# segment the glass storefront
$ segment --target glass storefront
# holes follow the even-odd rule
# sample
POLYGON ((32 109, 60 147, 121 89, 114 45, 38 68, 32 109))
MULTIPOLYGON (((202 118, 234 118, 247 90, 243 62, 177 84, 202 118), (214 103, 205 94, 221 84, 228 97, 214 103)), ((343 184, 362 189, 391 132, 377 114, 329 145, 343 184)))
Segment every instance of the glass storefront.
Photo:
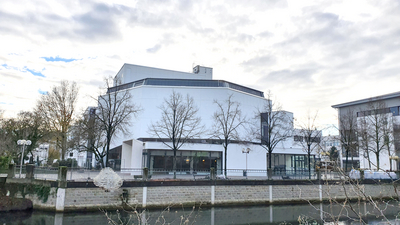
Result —
MULTIPOLYGON (((218 173, 222 170, 222 152, 216 152, 194 151, 182 151, 178 150, 176 154, 176 162, 177 172, 184 174, 191 174, 204 171, 205 172, 210 170, 210 168, 215 168, 218 173)), ((169 150, 148 150, 143 153, 143 165, 149 168, 152 173, 157 172, 168 172, 173 171, 173 151, 169 150)))
MULTIPOLYGON (((275 173, 301 173, 303 172, 308 173, 308 156, 306 155, 283 154, 282 154, 272 154, 271 166, 275 173)), ((315 166, 315 156, 311 154, 311 170, 313 173, 315 166)))

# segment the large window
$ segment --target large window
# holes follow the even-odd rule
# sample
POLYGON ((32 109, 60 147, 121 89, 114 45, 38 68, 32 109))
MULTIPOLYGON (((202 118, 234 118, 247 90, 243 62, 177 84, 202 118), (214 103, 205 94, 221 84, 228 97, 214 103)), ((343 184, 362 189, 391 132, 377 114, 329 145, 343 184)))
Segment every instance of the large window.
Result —
MULTIPOLYGON (((291 173, 308 172, 308 156, 306 155, 283 154, 272 154, 271 166, 275 173, 291 173)), ((315 157, 313 154, 311 157, 311 170, 314 171, 315 165, 315 157)))
MULTIPOLYGON (((219 173, 222 169, 222 161, 221 163, 222 154, 223 153, 219 152, 191 151, 177 151, 176 161, 177 171, 183 173, 189 173, 205 171, 209 171, 211 167, 215 168, 219 173)), ((173 170, 173 151, 155 150, 148 150, 147 154, 149 162, 146 163, 146 165, 150 165, 149 167, 151 170, 169 172, 173 170)))

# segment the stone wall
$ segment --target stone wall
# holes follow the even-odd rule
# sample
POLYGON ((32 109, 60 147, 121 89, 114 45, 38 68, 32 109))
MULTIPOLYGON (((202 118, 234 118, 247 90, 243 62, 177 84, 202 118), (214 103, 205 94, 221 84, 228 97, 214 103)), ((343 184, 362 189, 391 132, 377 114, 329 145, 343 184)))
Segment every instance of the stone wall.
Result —
POLYGON ((211 186, 170 186, 166 187, 147 187, 147 195, 146 206, 149 207, 176 205, 180 205, 180 204, 193 206, 195 204, 210 204, 211 198, 211 186))
MULTIPOLYGON (((221 186, 215 186, 215 204, 228 204, 243 203, 255 203, 259 202, 260 203, 269 201, 269 185, 253 185, 249 186, 245 185, 237 185, 233 186, 229 185, 225 185, 221 186)), ((273 188, 279 188, 277 186, 273 188)))
POLYGON ((201 205, 205 206, 210 205, 237 205, 293 203, 312 201, 325 201, 330 199, 341 200, 345 199, 346 197, 354 199, 366 199, 362 192, 373 198, 377 198, 397 196, 395 190, 394 185, 389 183, 376 184, 344 185, 335 183, 325 184, 318 184, 295 182, 282 183, 248 182, 200 183, 202 182, 170 182, 158 183, 150 181, 151 182, 144 182, 128 183, 119 189, 113 192, 108 192, 91 184, 80 185, 78 184, 69 184, 65 191, 65 196, 54 194, 59 193, 61 188, 52 187, 48 200, 44 203, 34 195, 27 195, 26 197, 32 200, 35 208, 39 208, 62 211, 70 211, 79 209, 86 210, 97 210, 100 208, 116 208, 121 207, 126 203, 131 206, 140 208, 145 207, 149 208, 171 206, 175 207, 201 205), (63 207, 57 207, 61 202, 63 207), (123 195, 124 191, 128 195, 123 195))

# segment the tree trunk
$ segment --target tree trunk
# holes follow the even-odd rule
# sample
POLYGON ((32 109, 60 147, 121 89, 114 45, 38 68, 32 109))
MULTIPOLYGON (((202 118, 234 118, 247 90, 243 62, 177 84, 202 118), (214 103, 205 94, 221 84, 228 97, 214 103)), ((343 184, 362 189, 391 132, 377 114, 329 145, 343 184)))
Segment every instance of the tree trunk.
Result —
POLYGON ((378 172, 380 168, 379 163, 379 153, 377 150, 376 155, 377 169, 378 172))
POLYGON ((176 149, 174 149, 173 152, 174 152, 173 161, 173 172, 174 174, 173 179, 176 179, 176 149))
POLYGON ((272 151, 268 151, 268 168, 271 169, 272 167, 272 151))
POLYGON ((109 151, 110 147, 111 137, 107 137, 107 141, 106 152, 106 167, 109 167, 109 151))
POLYGON ((311 151, 310 147, 312 146, 308 145, 308 167, 309 179, 311 179, 311 158, 310 155, 311 157, 311 152, 309 151, 311 151))
POLYGON ((225 163, 224 168, 224 173, 226 178, 227 176, 227 146, 224 146, 225 150, 224 155, 224 165, 225 163))

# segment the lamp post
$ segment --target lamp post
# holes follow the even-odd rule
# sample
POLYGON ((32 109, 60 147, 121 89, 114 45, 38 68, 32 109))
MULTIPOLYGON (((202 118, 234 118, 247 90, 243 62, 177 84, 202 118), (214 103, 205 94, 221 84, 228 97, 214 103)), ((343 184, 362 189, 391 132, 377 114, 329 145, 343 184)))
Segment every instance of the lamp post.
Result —
POLYGON ((250 150, 250 148, 246 148, 245 150, 243 147, 242 152, 243 153, 247 154, 246 155, 246 167, 245 174, 247 180, 247 155, 249 154, 250 150))
POLYGON ((22 168, 24 156, 25 145, 29 145, 27 146, 31 145, 31 141, 29 140, 18 140, 17 143, 18 145, 22 145, 22 149, 21 162, 19 176, 19 178, 21 178, 22 168))

